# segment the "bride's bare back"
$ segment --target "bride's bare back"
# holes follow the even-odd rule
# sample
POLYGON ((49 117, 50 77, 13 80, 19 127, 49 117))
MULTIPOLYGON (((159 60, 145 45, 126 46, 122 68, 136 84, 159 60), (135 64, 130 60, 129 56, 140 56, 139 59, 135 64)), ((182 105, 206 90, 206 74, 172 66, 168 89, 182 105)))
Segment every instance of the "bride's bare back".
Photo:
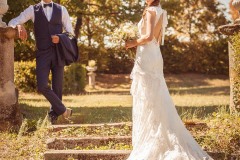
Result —
MULTIPOLYGON (((147 35, 147 33, 151 35, 152 33, 154 37, 160 44, 162 33, 162 23, 163 15, 161 15, 159 19, 157 24, 154 27, 155 22, 154 24, 155 21, 147 21, 147 17, 144 18, 142 30, 142 34, 144 34, 141 36, 146 37, 147 35), (151 27, 146 27, 148 26, 154 26, 153 30, 152 31, 151 27), (148 23, 152 23, 153 24, 148 24, 148 23), (149 29, 151 30, 147 30, 147 28, 149 29)), ((151 11, 149 14, 152 14, 148 16, 151 16, 152 19, 156 19, 157 17, 156 18, 156 13, 155 13, 151 11)))
POLYGON ((166 25, 167 24, 163 24, 164 22, 164 12, 166 12, 159 7, 150 7, 152 8, 148 8, 145 15, 144 14, 143 18, 140 23, 142 23, 140 28, 141 28, 140 34, 141 33, 140 43, 143 44, 144 44, 148 42, 153 40, 154 38, 160 45, 162 42, 163 30, 166 25), (160 11, 156 12, 158 11, 156 10, 162 10, 160 11))

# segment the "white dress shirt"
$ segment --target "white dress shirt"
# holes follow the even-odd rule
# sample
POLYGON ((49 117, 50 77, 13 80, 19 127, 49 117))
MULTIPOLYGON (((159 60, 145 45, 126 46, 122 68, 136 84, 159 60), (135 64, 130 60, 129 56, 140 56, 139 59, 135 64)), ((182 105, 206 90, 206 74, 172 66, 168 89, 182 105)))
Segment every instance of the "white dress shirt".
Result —
MULTIPOLYGON (((9 22, 8 26, 15 28, 18 24, 19 25, 23 24, 29 20, 32 20, 34 23, 34 6, 32 5, 26 9, 17 17, 13 19, 9 22)), ((67 10, 63 5, 62 8, 62 23, 65 31, 70 33, 74 34, 72 25, 69 14, 67 10)), ((53 7, 50 7, 46 6, 48 7, 43 8, 45 15, 49 22, 51 20, 53 9, 53 7)), ((46 3, 42 1, 41 1, 42 7, 44 3, 45 5, 46 3)), ((49 2, 52 3, 54 2, 49 2)))

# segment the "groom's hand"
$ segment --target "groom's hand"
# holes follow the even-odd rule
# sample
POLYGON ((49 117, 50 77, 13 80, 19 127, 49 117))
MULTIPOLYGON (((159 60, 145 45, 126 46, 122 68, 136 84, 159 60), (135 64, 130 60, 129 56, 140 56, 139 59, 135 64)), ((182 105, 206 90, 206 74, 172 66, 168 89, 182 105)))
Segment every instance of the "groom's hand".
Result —
POLYGON ((52 38, 52 42, 56 44, 58 44, 60 40, 59 41, 59 36, 53 35, 52 38))
POLYGON ((20 39, 25 41, 26 39, 27 41, 27 32, 24 26, 22 25, 17 25, 18 35, 18 36, 20 39))

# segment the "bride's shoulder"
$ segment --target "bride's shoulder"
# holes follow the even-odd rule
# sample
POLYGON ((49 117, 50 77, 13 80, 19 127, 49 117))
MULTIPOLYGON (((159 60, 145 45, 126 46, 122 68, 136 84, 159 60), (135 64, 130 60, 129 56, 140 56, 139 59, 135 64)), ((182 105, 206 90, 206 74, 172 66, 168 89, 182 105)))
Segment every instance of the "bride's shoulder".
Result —
POLYGON ((148 11, 156 12, 157 15, 162 13, 167 11, 163 9, 162 10, 161 6, 151 6, 147 8, 147 12, 148 11))
POLYGON ((147 11, 156 11, 158 9, 157 6, 151 6, 147 8, 147 11))

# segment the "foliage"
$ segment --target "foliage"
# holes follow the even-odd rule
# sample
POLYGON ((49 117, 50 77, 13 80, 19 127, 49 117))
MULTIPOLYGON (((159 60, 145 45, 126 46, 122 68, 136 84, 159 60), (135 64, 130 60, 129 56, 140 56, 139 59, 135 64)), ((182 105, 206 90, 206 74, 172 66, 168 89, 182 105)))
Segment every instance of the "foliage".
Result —
MULTIPOLYGON (((30 61, 26 62, 20 61, 22 62, 16 62, 14 63, 15 71, 14 69, 15 80, 14 80, 17 87, 19 89, 24 92, 36 92, 37 90, 36 71, 36 62, 34 61, 30 61)), ((64 77, 63 92, 66 93, 78 93, 84 91, 86 74, 85 67, 80 64, 76 63, 64 68, 64 77)), ((51 75, 50 74, 49 82, 49 84, 51 79, 51 75)))
POLYGON ((77 64, 79 63, 75 63, 67 67, 65 67, 64 71, 64 75, 63 92, 66 93, 78 93, 84 91, 84 90, 86 83, 86 72, 85 65, 77 64))
POLYGON ((214 112, 212 115, 213 117, 207 120, 207 123, 209 127, 210 128, 203 133, 201 133, 202 137, 198 132, 197 136, 198 135, 197 139, 200 145, 204 147, 206 150, 216 152, 220 152, 228 154, 236 153, 239 151, 240 145, 240 115, 238 114, 230 115, 228 112, 219 110, 221 111, 218 112, 214 112))
POLYGON ((235 107, 236 105, 236 108, 240 108, 240 103, 239 99, 240 93, 240 76, 239 78, 240 72, 240 38, 240 34, 238 33, 231 37, 231 43, 234 51, 233 56, 234 60, 232 60, 232 64, 231 65, 234 73, 232 74, 233 88, 233 96, 234 94, 233 101, 235 107))
MULTIPOLYGON (((163 1, 161 3, 163 8, 167 10, 169 17, 168 33, 166 37, 165 45, 162 49, 162 53, 164 58, 165 68, 165 72, 173 72, 177 73, 188 72, 192 72, 218 74, 228 74, 228 64, 227 43, 225 38, 217 30, 218 26, 228 23, 224 15, 224 7, 218 1, 212 0, 198 0, 194 1, 186 0, 173 0, 163 1)), ((128 0, 124 1, 120 0, 113 1, 105 0, 93 0, 89 1, 79 0, 55 0, 67 8, 73 20, 75 33, 79 39, 80 52, 81 56, 81 63, 87 64, 90 59, 98 61, 98 71, 109 73, 130 73, 132 64, 131 59, 126 57, 130 54, 124 48, 114 47, 110 39, 112 32, 122 24, 128 22, 137 23, 140 19, 144 8, 143 1, 137 0, 128 0)), ((16 39, 15 52, 15 60, 34 60, 34 36, 29 36, 27 42, 21 42, 16 39)), ((7 21, 16 16, 31 4, 38 3, 40 0, 24 0, 22 1, 8 1, 10 8, 9 12, 4 16, 4 20, 7 21)), ((33 35, 32 22, 27 22, 26 27, 30 34, 33 35)))
POLYGON ((117 50, 111 49, 107 50, 109 51, 109 55, 108 56, 109 60, 107 64, 107 69, 103 71, 101 71, 105 73, 120 74, 126 74, 130 73, 133 67, 134 61, 132 55, 133 50, 127 50, 123 48, 121 48, 117 50))
POLYGON ((179 73, 192 72, 210 74, 221 74, 228 75, 229 62, 228 57, 227 41, 224 39, 220 39, 217 41, 211 41, 213 42, 205 41, 180 42, 174 36, 170 36, 166 38, 167 43, 162 47, 162 51, 164 62, 164 69, 165 73, 179 73))
POLYGON ((163 8, 166 8, 169 16, 169 22, 168 29, 169 35, 166 36, 166 42, 162 49, 163 59, 164 57, 165 72, 177 73, 188 72, 193 72, 213 74, 228 74, 228 65, 227 42, 225 38, 218 32, 217 28, 221 25, 228 23, 224 15, 224 8, 218 1, 210 0, 198 0, 194 1, 188 0, 171 0, 166 2, 162 3, 163 8))
POLYGON ((35 127, 37 130, 33 132, 29 132, 28 124, 27 120, 24 120, 20 130, 19 133, 0 133, 1 144, 0 149, 3 151, 0 153, 1 159, 16 159, 16 156, 18 160, 33 159, 44 159, 43 153, 46 151, 46 143, 47 131, 47 126, 49 126, 49 124, 47 120, 47 118, 43 119, 45 120, 39 120, 35 127))
POLYGON ((21 61, 22 62, 15 62, 14 65, 14 82, 18 89, 19 89, 25 92, 31 92, 36 91, 37 87, 36 78, 36 62, 34 61, 25 62, 21 61))

